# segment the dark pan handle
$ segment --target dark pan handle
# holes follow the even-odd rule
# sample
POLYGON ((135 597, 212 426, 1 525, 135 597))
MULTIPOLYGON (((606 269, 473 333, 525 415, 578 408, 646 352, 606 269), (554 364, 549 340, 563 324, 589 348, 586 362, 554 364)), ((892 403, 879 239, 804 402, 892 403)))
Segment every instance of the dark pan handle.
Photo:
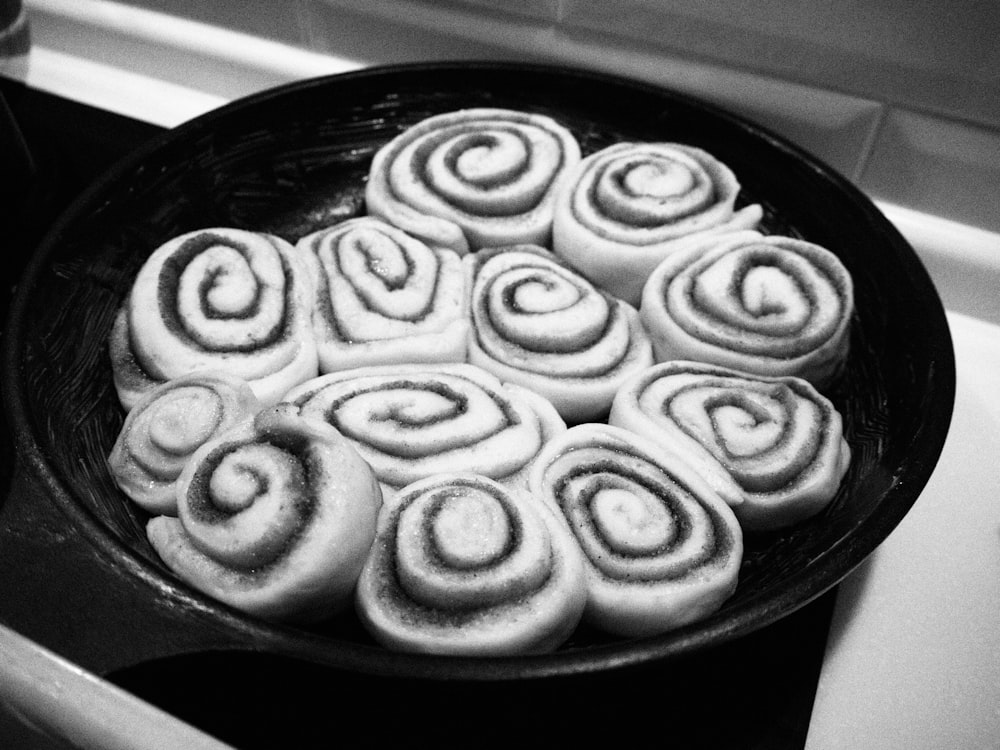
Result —
POLYGON ((256 648, 255 636, 229 627, 215 614, 184 598, 151 594, 150 586, 156 586, 124 557, 116 559, 97 547, 51 499, 29 470, 17 461, 0 512, 0 599, 3 603, 3 618, 8 626, 84 668, 102 674, 148 660, 197 651, 256 648))

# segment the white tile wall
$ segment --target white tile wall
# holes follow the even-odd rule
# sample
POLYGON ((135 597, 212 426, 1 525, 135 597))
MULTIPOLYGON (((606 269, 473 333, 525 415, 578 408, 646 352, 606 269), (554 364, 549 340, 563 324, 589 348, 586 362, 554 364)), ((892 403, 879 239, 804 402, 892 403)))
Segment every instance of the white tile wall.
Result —
POLYGON ((387 64, 441 60, 484 59, 538 59, 542 56, 531 49, 537 45, 537 37, 546 33, 545 29, 519 16, 512 19, 489 14, 484 17, 480 9, 443 7, 436 4, 402 2, 342 3, 305 0, 300 6, 304 41, 311 49, 324 53, 348 57, 370 64, 387 64), (475 24, 475 32, 469 30, 475 24))
POLYGON ((563 0, 451 0, 457 5, 470 6, 486 12, 505 14, 543 20, 553 21, 559 17, 563 0))
POLYGON ((1000 232, 1000 138, 997 133, 963 123, 892 108, 888 113, 859 180, 860 187, 876 197, 934 213, 969 224, 1000 232))
POLYGON ((561 23, 650 44, 671 52, 829 89, 993 126, 1000 126, 1000 3, 977 0, 842 0, 835 2, 803 2, 796 0, 625 0, 563 0, 561 23))

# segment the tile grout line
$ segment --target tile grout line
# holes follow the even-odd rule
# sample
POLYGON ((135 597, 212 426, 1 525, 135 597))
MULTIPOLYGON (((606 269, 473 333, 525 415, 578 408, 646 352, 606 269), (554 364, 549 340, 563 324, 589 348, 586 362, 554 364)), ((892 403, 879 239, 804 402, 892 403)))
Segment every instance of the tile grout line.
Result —
POLYGON ((890 105, 880 101, 875 119, 865 138, 854 170, 851 179, 856 185, 860 185, 863 176, 885 126, 889 111, 890 105))

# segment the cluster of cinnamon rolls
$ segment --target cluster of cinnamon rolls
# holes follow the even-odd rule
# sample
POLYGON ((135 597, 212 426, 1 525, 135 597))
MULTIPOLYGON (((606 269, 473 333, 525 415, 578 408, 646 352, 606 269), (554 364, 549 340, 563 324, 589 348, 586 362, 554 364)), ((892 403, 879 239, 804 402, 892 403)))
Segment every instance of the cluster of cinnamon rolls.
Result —
POLYGON ((544 652, 562 645, 582 620, 611 634, 630 636, 662 633, 713 614, 736 589, 745 533, 782 528, 820 512, 835 496, 851 459, 840 415, 824 392, 846 360, 853 305, 851 277, 834 254, 810 241, 764 234, 760 205, 737 206, 740 185, 732 170, 703 150, 677 143, 620 143, 585 156, 570 130, 549 117, 502 109, 472 109, 436 115, 406 128, 375 154, 365 189, 367 213, 292 241, 245 229, 207 228, 176 237, 150 254, 116 319, 109 344, 115 387, 127 415, 108 464, 121 489, 150 514, 147 536, 162 559, 180 578, 220 601, 273 621, 314 622, 352 607, 375 639, 391 648, 457 654, 544 652))

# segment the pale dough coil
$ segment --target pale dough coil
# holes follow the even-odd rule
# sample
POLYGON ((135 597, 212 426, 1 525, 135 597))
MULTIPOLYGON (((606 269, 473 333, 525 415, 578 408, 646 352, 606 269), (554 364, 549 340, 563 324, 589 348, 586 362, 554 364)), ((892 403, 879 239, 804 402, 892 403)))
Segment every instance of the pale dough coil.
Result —
POLYGON ((560 512, 583 550, 588 586, 588 600, 584 619, 602 630, 621 636, 645 636, 663 633, 701 619, 716 611, 736 588, 743 552, 742 530, 731 509, 701 477, 677 455, 643 437, 616 427, 600 424, 574 426, 551 441, 534 466, 530 483, 531 494, 560 512))
POLYGON ((302 259, 289 243, 275 236, 230 228, 196 230, 176 237, 155 250, 141 268, 113 326, 109 345, 116 390, 125 409, 130 409, 142 394, 164 381, 200 370, 224 370, 247 382, 264 405, 275 404, 289 387, 317 374, 317 357, 311 320, 316 283, 302 259))
POLYGON ((740 185, 732 169, 702 149, 678 143, 638 143, 620 142, 586 157, 572 172, 558 198, 553 223, 553 250, 594 283, 638 307, 644 282, 655 267, 669 255, 713 235, 757 227, 764 213, 758 203, 736 208, 740 185))
POLYGON ((545 396, 568 422, 582 422, 605 418, 616 390, 632 374, 652 365, 652 350, 635 308, 596 289, 589 281, 559 261, 552 253, 538 246, 521 245, 480 251, 463 259, 469 276, 471 325, 469 344, 469 361, 497 375, 502 381, 518 383, 545 396))
POLYGON ((567 529, 547 506, 487 478, 473 474, 449 473, 430 477, 406 487, 386 503, 379 520, 378 534, 358 585, 357 608, 362 623, 380 643, 392 649, 442 654, 491 655, 548 652, 562 644, 577 626, 587 598, 581 555, 567 529))
POLYGON ((459 256, 447 249, 434 249, 394 227, 372 217, 358 217, 300 238, 297 246, 312 265, 318 280, 316 306, 313 318, 321 373, 362 366, 398 362, 464 362, 468 327, 464 276, 459 256))
POLYGON ((192 454, 204 443, 239 423, 252 417, 262 407, 245 381, 222 372, 204 372, 177 378, 158 386, 144 396, 127 415, 108 459, 108 466, 118 486, 138 505, 152 514, 177 515, 176 489, 177 479, 192 454))
POLYGON ((211 597, 243 611, 271 621, 312 622, 327 618, 351 606, 356 583, 373 539, 382 496, 374 475, 347 440, 327 424, 301 417, 290 403, 264 409, 257 417, 205 444, 194 454, 178 481, 178 517, 158 516, 147 522, 147 535, 155 551, 179 578, 211 597))
POLYGON ((833 404, 806 381, 795 377, 763 377, 701 363, 676 361, 660 364, 633 378, 619 393, 612 407, 610 422, 655 440, 686 457, 733 508, 742 525, 749 530, 770 530, 787 526, 819 513, 834 498, 850 463, 851 451, 843 435, 843 419, 833 404))
POLYGON ((640 315, 652 341, 657 362, 675 359, 701 361, 767 376, 791 375, 803 377, 822 389, 840 372, 849 350, 851 320, 854 312, 853 285, 849 272, 834 253, 816 244, 794 238, 746 232, 723 238, 709 247, 671 256, 651 274, 643 293, 640 315))
POLYGON ((502 384, 494 375, 468 364, 438 364, 371 367, 320 376, 288 392, 287 400, 300 406, 304 414, 327 421, 352 441, 377 474, 387 496, 416 480, 442 472, 463 471, 478 473, 512 486, 526 486, 526 473, 540 450, 553 435, 565 430, 565 424, 551 404, 542 397, 514 384, 502 384))
POLYGON ((367 212, 397 226, 433 246, 448 247, 461 254, 484 247, 523 243, 547 244, 550 238, 554 199, 569 169, 580 161, 580 146, 567 128, 547 116, 499 108, 473 108, 434 115, 407 128, 376 153, 371 166, 365 192, 367 212))

